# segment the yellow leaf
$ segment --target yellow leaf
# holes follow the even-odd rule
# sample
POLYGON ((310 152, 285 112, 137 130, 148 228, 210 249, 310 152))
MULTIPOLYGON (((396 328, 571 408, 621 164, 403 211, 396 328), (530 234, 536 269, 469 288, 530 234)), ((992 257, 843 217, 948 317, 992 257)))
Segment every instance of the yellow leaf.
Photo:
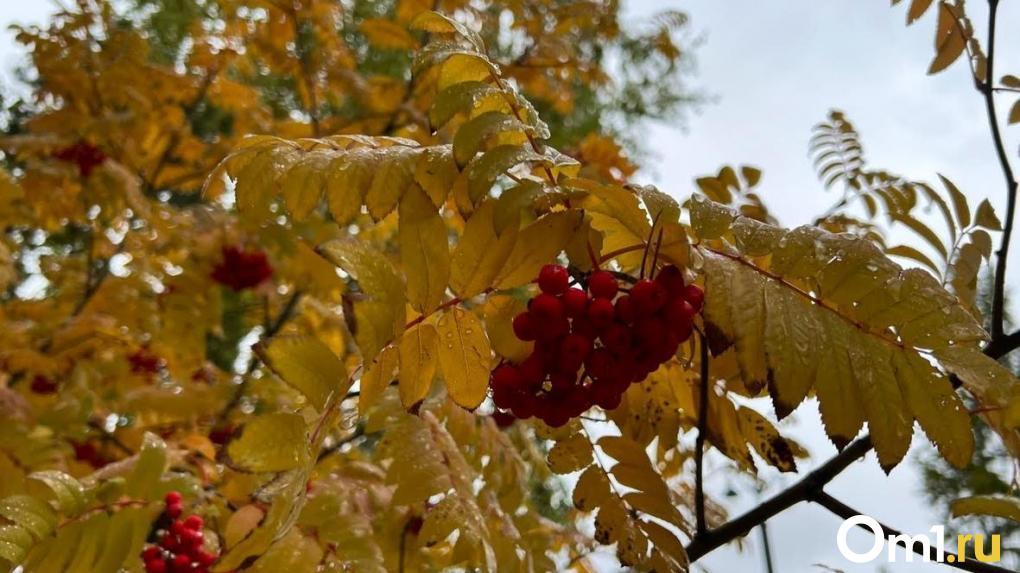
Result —
POLYGON ((756 411, 747 407, 740 407, 737 411, 741 429, 756 452, 768 463, 783 472, 796 472, 797 468, 793 451, 789 444, 766 418, 756 411))
POLYGON ((398 237, 401 259, 407 282, 407 295, 409 303, 419 312, 427 313, 439 306, 443 300, 450 277, 450 258, 447 229, 441 217, 423 190, 413 185, 404 196, 400 204, 398 237))
POLYGON ((363 20, 359 28, 373 46, 383 49, 398 50, 410 50, 417 47, 417 42, 404 27, 390 20, 375 18, 363 20))
POLYGON ((406 302, 403 279, 385 256, 362 241, 351 239, 339 239, 322 244, 317 251, 357 280, 364 295, 353 302, 355 312, 352 330, 365 361, 371 361, 384 345, 393 340, 403 327, 406 315, 406 302))
POLYGON ((974 221, 976 225, 983 227, 986 229, 998 231, 1002 229, 1001 224, 994 210, 989 201, 985 198, 979 205, 976 211, 974 221))
POLYGON ((306 423, 300 415, 278 412, 257 417, 246 423, 239 434, 227 444, 226 451, 227 464, 240 471, 255 473, 280 472, 301 467, 308 463, 310 457, 307 446, 306 423))
POLYGON ((591 511, 598 507, 611 495, 610 488, 610 483, 607 476, 599 467, 592 465, 582 473, 573 491, 572 498, 575 507, 582 511, 591 511))
POLYGON ((394 146, 385 150, 382 155, 382 160, 374 166, 375 171, 372 177, 371 183, 365 194, 365 204, 369 213, 375 221, 379 221, 395 209, 401 198, 414 181, 414 172, 420 149, 400 146, 394 146))
POLYGON ((503 290, 523 285, 535 280, 542 266, 553 261, 557 254, 564 249, 583 220, 583 214, 576 210, 550 213, 520 231, 515 246, 495 279, 495 286, 503 290))
POLYGON ((428 323, 422 323, 405 332, 400 341, 399 350, 400 369, 399 374, 399 390, 402 404, 409 409, 422 401, 427 395, 436 373, 439 356, 439 336, 435 327, 428 323))
POLYGON ((1012 520, 1020 523, 1020 498, 1003 495, 982 495, 954 500, 951 507, 953 517, 958 517, 970 515, 987 516, 993 516, 1012 520))
POLYGON ((938 21, 935 40, 936 55, 928 70, 928 74, 934 74, 946 68, 958 59, 965 49, 967 44, 967 39, 961 30, 961 26, 953 9, 948 3, 940 3, 938 21))
POLYGON ((393 374, 398 365, 400 355, 396 347, 391 345, 384 348, 372 363, 368 364, 360 381, 360 392, 358 405, 359 411, 362 415, 376 403, 393 380, 393 374))
POLYGON ((545 158, 526 145, 507 145, 497 146, 471 161, 466 170, 468 181, 469 199, 476 204, 490 191, 498 176, 515 166, 526 161, 541 161, 545 158))
POLYGON ((567 474, 584 468, 591 464, 593 459, 593 448, 585 434, 578 432, 564 439, 557 441, 549 451, 547 459, 550 468, 557 474, 567 474))
POLYGON ((491 348, 482 323, 474 314, 459 307, 455 307, 444 312, 437 321, 437 329, 440 341, 439 348, 439 363, 442 370, 448 393, 456 403, 468 409, 475 409, 481 402, 487 393, 491 362, 491 348))
POLYGON ((343 364, 323 342, 313 336, 278 336, 271 339, 267 345, 261 343, 255 348, 259 355, 271 370, 287 383, 302 393, 313 407, 321 411, 332 394, 342 394, 348 391, 351 383, 343 364))
POLYGON ((483 202, 467 221, 453 255, 450 285, 454 292, 463 299, 474 297, 492 286, 497 275, 506 269, 506 262, 516 243, 518 232, 515 226, 508 227, 498 236, 493 222, 494 201, 488 200, 483 202))
POLYGON ((523 361, 532 352, 533 343, 520 340, 514 333, 512 327, 512 320, 518 314, 526 310, 525 302, 517 298, 503 295, 494 295, 486 298, 485 313, 485 319, 489 337, 496 354, 516 363, 523 361))

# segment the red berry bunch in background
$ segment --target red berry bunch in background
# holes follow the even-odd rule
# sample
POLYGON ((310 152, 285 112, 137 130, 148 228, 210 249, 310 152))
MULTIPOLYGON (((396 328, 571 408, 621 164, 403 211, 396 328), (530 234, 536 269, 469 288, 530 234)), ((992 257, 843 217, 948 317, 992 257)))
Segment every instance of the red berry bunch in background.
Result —
POLYGON ((147 546, 142 553, 142 557, 146 573, 207 573, 210 566, 217 560, 217 554, 204 550, 203 518, 194 514, 182 519, 182 498, 180 492, 172 491, 165 496, 166 509, 161 519, 163 526, 156 533, 156 544, 147 546))
POLYGON ((127 357, 128 359, 132 373, 149 375, 158 373, 162 365, 162 359, 157 355, 153 353, 146 347, 142 347, 127 357))
POLYGON ((58 150, 54 155, 58 160, 77 164, 81 176, 85 178, 89 177, 96 167, 102 164, 107 158, 104 152, 97 147, 85 141, 80 141, 72 145, 58 150))
POLYGON ((58 384, 52 379, 46 376, 40 375, 35 375, 31 381, 30 388, 33 393, 40 394, 53 394, 57 392, 58 388, 58 384))
POLYGON ((703 305, 703 292, 698 286, 685 284, 682 271, 673 265, 665 266, 654 279, 638 279, 629 289, 623 288, 613 273, 597 269, 586 278, 587 291, 571 286, 567 269, 558 265, 545 265, 537 280, 541 292, 529 301, 528 310, 513 318, 513 330, 518 339, 535 343, 533 353, 519 364, 503 363, 493 371, 490 382, 495 405, 521 419, 536 416, 552 427, 560 426, 595 405, 610 410, 617 407, 630 384, 641 381, 675 355, 680 344, 688 339, 693 331, 693 319, 703 305))
POLYGON ((237 246, 223 246, 222 253, 222 261, 215 266, 211 276, 215 281, 236 291, 240 291, 257 286, 272 276, 273 270, 264 251, 258 250, 247 251, 237 246))

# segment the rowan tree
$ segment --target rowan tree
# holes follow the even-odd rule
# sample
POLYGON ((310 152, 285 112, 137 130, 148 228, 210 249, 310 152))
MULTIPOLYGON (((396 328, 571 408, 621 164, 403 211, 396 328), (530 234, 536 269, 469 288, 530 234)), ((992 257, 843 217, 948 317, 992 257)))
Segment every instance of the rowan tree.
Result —
MULTIPOLYGON (((742 165, 699 179, 696 193, 634 185, 628 123, 675 113, 695 97, 683 88, 686 16, 674 12, 623 27, 618 3, 517 1, 138 0, 125 11, 105 0, 80 0, 45 26, 17 32, 32 54, 32 99, 11 111, 3 147, 0 339, 4 417, 0 421, 0 559, 25 571, 409 571, 457 568, 511 571, 585 570, 593 553, 609 551, 638 570, 679 571, 798 502, 815 502, 844 517, 854 510, 824 492, 825 484, 872 449, 887 472, 903 461, 917 423, 947 463, 964 468, 972 460, 976 416, 1013 457, 1019 455, 1017 380, 997 359, 1020 345, 1020 334, 1005 331, 1005 273, 1017 188, 1000 132, 994 95, 1020 87, 1013 75, 993 81, 997 0, 992 0, 988 37, 979 42, 961 2, 911 1, 908 20, 937 10, 935 72, 963 59, 985 101, 1008 189, 1005 226, 986 201, 976 206, 946 177, 934 185, 870 167, 852 122, 837 110, 818 125, 811 145, 821 180, 843 194, 813 225, 780 228, 756 188, 762 171, 742 165), (792 473, 806 453, 776 425, 812 395, 839 454, 755 509, 734 518, 705 493, 705 455, 716 456, 734 474, 755 476, 762 463, 792 473), (989 316, 974 302, 979 269, 990 261, 994 271, 989 316), (890 245, 892 227, 901 227, 913 240, 890 245)), ((1008 495, 954 500, 953 513, 1018 517, 1020 502, 1008 495)))

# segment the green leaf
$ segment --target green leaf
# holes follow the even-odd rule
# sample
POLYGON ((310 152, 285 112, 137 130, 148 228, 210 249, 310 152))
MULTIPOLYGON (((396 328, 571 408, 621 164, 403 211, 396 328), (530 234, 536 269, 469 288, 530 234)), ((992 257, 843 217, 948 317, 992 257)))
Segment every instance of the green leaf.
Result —
POLYGON ((281 472, 306 466, 310 459, 307 444, 308 438, 304 419, 300 415, 278 412, 257 417, 246 423, 239 434, 227 444, 226 450, 227 464, 238 470, 251 473, 281 472))
POLYGON ((163 493, 160 482, 167 466, 166 446, 162 439, 147 431, 143 438, 143 443, 134 467, 128 476, 125 485, 125 493, 133 498, 145 500, 156 500, 163 493))
POLYGON ((73 516, 83 510, 86 502, 85 490, 81 483, 74 478, 62 472, 51 470, 32 473, 27 478, 43 483, 52 491, 55 496, 57 507, 62 513, 73 516))
POLYGON ((28 495, 16 495, 0 500, 0 516, 24 528, 32 534, 36 540, 40 540, 50 535, 56 526, 58 517, 46 503, 28 495))

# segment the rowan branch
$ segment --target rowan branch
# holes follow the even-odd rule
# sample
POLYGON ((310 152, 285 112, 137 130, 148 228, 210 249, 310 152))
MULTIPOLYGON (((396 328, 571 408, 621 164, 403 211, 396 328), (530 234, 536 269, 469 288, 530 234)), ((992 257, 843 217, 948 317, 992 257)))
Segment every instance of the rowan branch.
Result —
POLYGON ((695 448, 695 463, 696 467, 695 486, 696 538, 702 536, 707 532, 705 516, 704 471, 704 453, 707 429, 709 381, 709 356, 707 342, 704 336, 700 336, 700 386, 698 420, 698 431, 695 448))
POLYGON ((994 281, 991 328, 993 341, 1002 337, 1004 333, 1005 295, 1005 280, 1007 260, 1014 223, 1018 186, 1005 147, 999 124, 992 86, 994 79, 994 65, 997 13, 999 0, 989 0, 989 11, 987 63, 986 79, 981 88, 985 103, 986 112, 999 162, 1007 185, 1007 206, 1003 231, 997 257, 994 281))
MULTIPOLYGON (((895 544, 905 548, 934 562, 938 562, 954 568, 966 571, 981 573, 1009 573, 1007 569, 987 563, 971 560, 963 560, 956 554, 948 551, 944 552, 942 561, 937 560, 938 556, 937 552, 929 546, 912 543, 908 544, 903 538, 895 540, 895 544)), ((823 491, 819 491, 809 500, 820 505, 841 518, 847 519, 863 514, 840 501, 823 491)), ((901 532, 879 522, 880 527, 883 531, 882 535, 887 539, 891 536, 902 536, 901 532)), ((873 531, 861 523, 859 526, 869 531, 873 531)))
POLYGON ((688 557, 692 563, 718 548, 749 533, 752 529, 785 510, 801 502, 810 500, 828 483, 854 462, 863 457, 872 447, 870 436, 865 436, 853 442, 839 454, 809 474, 805 478, 744 514, 717 528, 695 536, 686 549, 688 557))

